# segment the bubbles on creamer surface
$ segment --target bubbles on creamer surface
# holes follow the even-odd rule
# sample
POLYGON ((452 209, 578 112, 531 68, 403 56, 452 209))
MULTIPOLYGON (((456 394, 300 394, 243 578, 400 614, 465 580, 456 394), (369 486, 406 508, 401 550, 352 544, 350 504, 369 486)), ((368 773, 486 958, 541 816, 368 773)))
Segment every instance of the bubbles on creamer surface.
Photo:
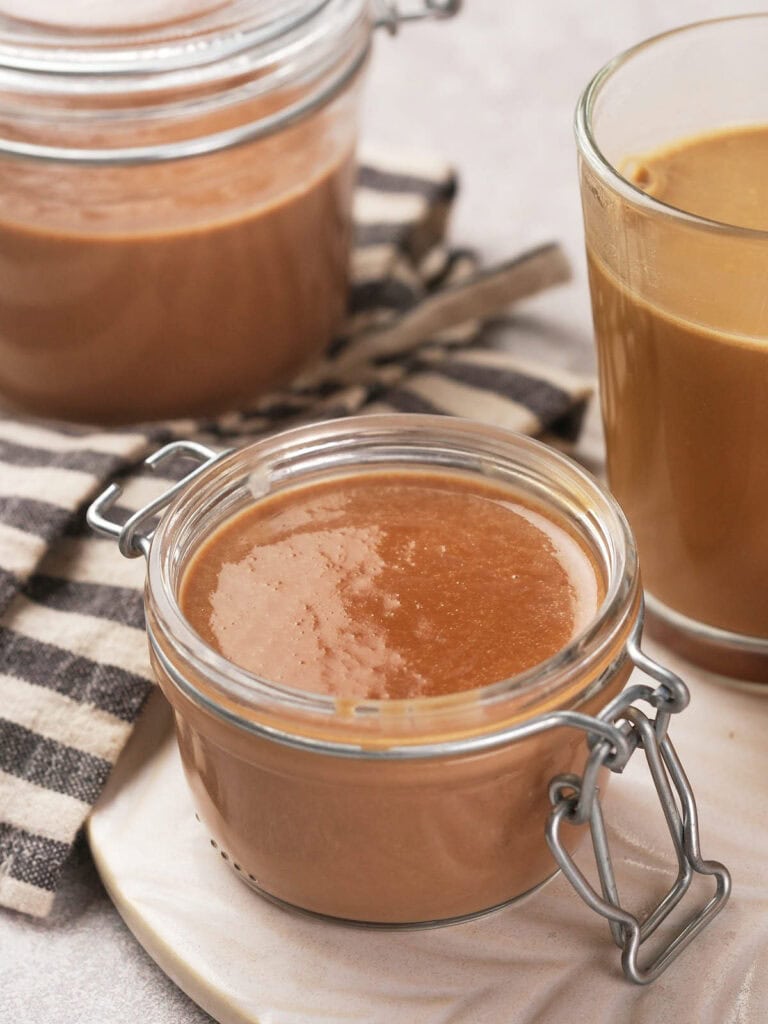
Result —
POLYGON ((577 538, 547 516, 511 499, 507 489, 441 473, 383 472, 323 481, 268 496, 221 527, 185 578, 183 608, 203 636, 228 659, 269 680, 345 699, 405 698, 462 692, 505 679, 540 663, 567 645, 594 617, 601 595, 595 566, 577 538))

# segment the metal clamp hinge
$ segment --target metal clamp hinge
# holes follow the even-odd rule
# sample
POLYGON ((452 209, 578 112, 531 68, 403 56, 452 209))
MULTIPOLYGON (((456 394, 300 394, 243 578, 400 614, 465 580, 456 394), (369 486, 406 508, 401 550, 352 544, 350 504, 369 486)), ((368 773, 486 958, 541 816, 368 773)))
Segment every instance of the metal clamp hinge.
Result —
POLYGON ((462 5, 462 0, 425 0, 421 3, 409 5, 403 5, 393 0, 380 0, 376 5, 377 13, 374 23, 375 28, 383 28, 392 35, 396 34, 401 24, 417 21, 443 19, 452 17, 459 13, 462 5))
POLYGON ((148 554, 154 530, 153 523, 159 513, 193 480, 228 453, 216 451, 196 442, 181 440, 170 443, 153 453, 143 463, 153 469, 173 458, 185 457, 193 459, 198 463, 197 467, 158 496, 134 513, 122 525, 106 515, 114 507, 123 489, 118 484, 111 484, 88 508, 86 518, 89 526, 97 533, 117 539, 120 552, 129 559, 148 554))
POLYGON ((614 941, 622 950, 622 968, 628 980, 644 985, 656 979, 718 913, 729 897, 731 886, 730 874, 721 863, 701 858, 697 809, 693 791, 667 732, 668 718, 688 705, 688 691, 680 677, 647 657, 638 645, 642 621, 627 649, 636 667, 659 682, 657 689, 643 684, 628 687, 597 716, 603 727, 611 721, 616 732, 616 741, 607 740, 604 728, 589 737, 590 752, 582 775, 559 775, 550 783, 550 797, 553 807, 547 827, 547 842, 561 870, 587 905, 608 921, 614 941), (642 748, 662 808, 677 860, 677 877, 668 891, 643 921, 621 907, 597 785, 602 767, 621 773, 629 757, 616 757, 619 736, 630 757, 635 749, 642 748), (714 877, 715 891, 705 905, 694 912, 648 963, 640 964, 641 947, 683 899, 696 874, 714 877), (562 824, 589 824, 601 893, 591 885, 561 841, 562 824), (646 700, 656 711, 653 719, 633 705, 635 700, 646 700))

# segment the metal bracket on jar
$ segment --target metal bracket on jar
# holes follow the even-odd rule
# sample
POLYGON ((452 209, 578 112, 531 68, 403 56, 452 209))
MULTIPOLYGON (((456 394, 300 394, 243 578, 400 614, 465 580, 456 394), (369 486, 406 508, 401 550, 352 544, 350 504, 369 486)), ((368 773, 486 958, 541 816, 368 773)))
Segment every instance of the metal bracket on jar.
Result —
POLYGON ((403 5, 389 0, 381 0, 376 5, 377 15, 374 22, 375 28, 384 28, 390 35, 395 35, 402 24, 417 21, 443 19, 452 17, 459 13, 462 5, 462 0, 424 0, 420 3, 403 5))
POLYGON ((642 616, 627 649, 633 665, 660 685, 634 684, 623 691, 596 716, 596 720, 615 729, 614 741, 606 739, 603 731, 588 731, 590 751, 582 776, 571 774, 555 777, 550 784, 550 797, 553 807, 547 826, 547 842, 562 872, 582 899, 599 915, 607 919, 614 941, 622 949, 622 967, 626 978, 638 984, 647 984, 659 976, 723 907, 731 891, 730 874, 722 863, 701 857, 697 809, 693 791, 667 732, 670 716, 683 710, 689 702, 689 692, 684 682, 672 671, 652 660, 639 648, 642 616), (676 881, 648 915, 641 919, 621 907, 597 785, 600 769, 606 767, 619 774, 637 748, 643 750, 675 850, 678 869, 676 881), (689 917, 648 963, 641 965, 640 956, 643 945, 682 900, 696 875, 714 876, 715 892, 706 904, 689 917), (589 824, 601 893, 596 892, 561 841, 561 826, 589 824), (656 713, 649 718, 634 702, 641 700, 649 703, 656 713))
POLYGON ((227 455, 229 451, 216 451, 196 442, 180 440, 172 442, 157 450, 144 460, 144 464, 154 470, 171 459, 181 457, 190 458, 199 463, 197 467, 175 483, 156 498, 146 504, 127 519, 123 524, 108 518, 106 514, 114 507, 123 489, 113 482, 88 508, 86 518, 89 526, 101 535, 117 539, 120 552, 125 558, 133 558, 148 554, 154 530, 154 521, 160 512, 195 479, 213 464, 227 455))

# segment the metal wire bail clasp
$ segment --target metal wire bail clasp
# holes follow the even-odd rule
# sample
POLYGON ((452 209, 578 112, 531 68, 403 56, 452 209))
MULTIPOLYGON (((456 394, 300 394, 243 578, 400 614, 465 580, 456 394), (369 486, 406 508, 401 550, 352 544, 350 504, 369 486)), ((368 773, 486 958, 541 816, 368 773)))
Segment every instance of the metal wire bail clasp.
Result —
POLYGON ((379 0, 375 6, 377 13, 374 23, 376 28, 383 28, 392 35, 396 34, 401 24, 417 21, 443 19, 452 17, 459 13, 462 5, 462 0, 424 0, 420 3, 401 4, 394 0, 379 0))
POLYGON ((163 463, 182 457, 194 459, 198 465, 174 484, 134 513, 123 524, 106 517, 122 493, 122 487, 113 483, 102 492, 89 507, 86 514, 87 523, 96 533, 117 539, 119 548, 124 557, 133 558, 148 554, 154 529, 153 522, 158 514, 183 490, 212 464, 228 453, 216 451, 196 442, 181 440, 169 443, 146 458, 143 464, 154 470, 163 463))
POLYGON ((619 746, 594 729, 589 739, 590 750, 583 775, 561 775, 550 783, 550 798, 553 805, 547 828, 547 841, 560 868, 587 905, 608 921, 614 941, 622 950, 622 968, 628 980, 644 985, 656 979, 722 908, 730 895, 731 883, 729 872, 720 862, 701 858, 697 808, 692 788, 666 731, 670 716, 686 708, 690 693, 680 677, 648 657, 638 646, 643 623, 641 615, 627 651, 635 666, 660 684, 655 688, 646 684, 630 685, 595 718, 603 727, 610 722, 629 750, 628 757, 615 756, 619 746), (621 907, 597 786, 598 775, 603 766, 620 773, 635 750, 643 750, 672 841, 677 863, 677 876, 672 886, 643 921, 621 907), (694 912, 650 961, 641 966, 640 953, 645 942, 685 896, 696 874, 713 876, 715 883, 714 893, 704 906, 694 912), (592 887, 561 841, 561 826, 589 823, 601 894, 592 887), (655 711, 653 718, 634 705, 639 699, 648 703, 655 711))

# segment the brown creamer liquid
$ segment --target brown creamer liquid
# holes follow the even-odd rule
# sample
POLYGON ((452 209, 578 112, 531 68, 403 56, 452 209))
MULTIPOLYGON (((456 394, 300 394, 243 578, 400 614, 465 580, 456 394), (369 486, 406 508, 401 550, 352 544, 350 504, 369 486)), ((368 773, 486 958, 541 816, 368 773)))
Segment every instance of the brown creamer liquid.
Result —
MULTIPOLYGON (((626 266, 629 283, 620 283, 591 247, 588 253, 594 317, 599 353, 610 486, 627 514, 637 540, 645 585, 664 604, 699 622, 748 635, 768 637, 768 279, 759 269, 768 264, 768 241, 717 234, 637 218, 617 244, 627 247, 618 264, 626 266), (654 261, 652 275, 644 266, 644 252, 654 261), (634 251, 635 231, 646 240, 634 251), (633 290, 633 274, 644 297, 633 290)), ((627 162, 623 172, 640 187, 666 204, 725 224, 768 230, 768 126, 723 131, 687 140, 627 162)))
MULTIPOLYGON (((350 128, 334 132, 332 107, 258 141, 188 160, 138 166, 108 167, 0 162, 0 396, 10 407, 42 416, 88 422, 119 423, 213 413, 240 406, 288 379, 328 343, 344 315, 347 292, 351 194, 354 166, 350 128)), ((165 141, 144 126, 120 145, 165 141)), ((233 126, 223 117, 196 126, 201 135, 233 126)), ((253 107, 253 120, 269 112, 264 103, 253 107)))
POLYGON ((460 692, 508 678, 545 660, 562 648, 595 617, 603 587, 587 549, 572 533, 501 486, 470 481, 458 475, 404 471, 367 473, 303 486, 265 498, 222 525, 195 555, 184 576, 180 599, 183 613, 206 642, 232 662, 273 681, 346 699, 425 697, 460 692))
MULTIPOLYGON (((155 660, 158 681, 175 708, 179 752, 205 834, 242 879, 267 894, 308 910, 344 919, 382 923, 426 922, 477 913, 527 892, 556 871, 545 837, 551 777, 584 769, 585 747, 582 733, 565 727, 468 753, 440 749, 440 742, 469 733, 488 734, 559 706, 594 715, 626 682, 630 667, 616 658, 627 638, 621 634, 586 666, 575 662, 553 690, 509 686, 492 701, 474 690, 541 661, 561 648, 594 617, 604 591, 603 575, 578 532, 507 485, 457 472, 391 468, 363 471, 298 485, 262 498, 223 523, 192 555, 181 580, 179 603, 192 626, 223 656, 268 678, 335 699, 335 713, 308 718, 293 702, 278 708, 257 702, 243 713, 255 723, 300 736, 336 737, 361 746, 368 756, 341 757, 276 742, 188 698, 155 660), (431 757, 382 757, 389 747, 418 741, 434 745, 431 757), (374 714, 358 714, 357 703, 368 697, 385 698, 374 714), (455 702, 440 695, 469 691, 455 702)), ((584 830, 568 829, 563 839, 571 850, 584 830)), ((193 684, 208 693, 208 681, 192 672, 193 684)))

